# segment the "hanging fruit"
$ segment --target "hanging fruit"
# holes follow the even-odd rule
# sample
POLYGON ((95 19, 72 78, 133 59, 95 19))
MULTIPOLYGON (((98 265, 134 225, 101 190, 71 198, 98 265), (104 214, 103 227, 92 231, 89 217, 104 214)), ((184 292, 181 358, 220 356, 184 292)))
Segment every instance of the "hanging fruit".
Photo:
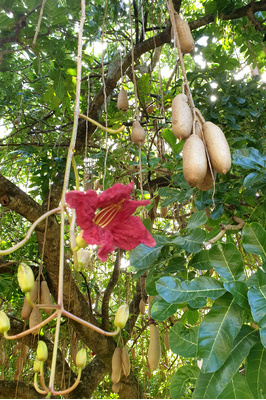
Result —
MULTIPOLYGON (((43 304, 48 305, 52 305, 53 303, 51 295, 46 281, 42 281, 41 283, 40 294, 40 303, 43 304)), ((52 311, 52 309, 47 307, 43 307, 43 311, 44 309, 46 313, 51 313, 52 311)))
POLYGON ((213 188, 216 175, 216 173, 213 169, 213 172, 214 180, 213 180, 211 172, 209 165, 207 167, 207 172, 202 182, 196 185, 199 190, 203 191, 207 191, 213 188))
POLYGON ((191 110, 187 102, 187 97, 184 93, 180 93, 173 99, 172 104, 172 129, 174 136, 181 140, 188 138, 192 132, 193 118, 191 110))
POLYGON ((139 122, 140 121, 134 121, 133 124, 133 126, 131 134, 131 139, 135 144, 140 145, 144 143, 146 136, 146 134, 144 130, 139 122))
POLYGON ((224 134, 222 130, 218 126, 213 123, 208 121, 203 124, 203 132, 207 148, 211 163, 213 167, 218 173, 225 174, 230 170, 231 164, 231 158, 230 149, 224 134))
MULTIPOLYGON (((180 44, 181 50, 183 54, 191 53, 194 50, 195 46, 194 39, 193 39, 189 25, 186 21, 182 20, 182 18, 176 12, 174 13, 176 29, 180 44)), ((171 38, 174 39, 174 30, 172 26, 171 33, 171 38)))
POLYGON ((192 134, 186 141, 183 148, 183 173, 186 180, 189 185, 193 187, 199 184, 203 181, 205 176, 207 172, 207 161, 204 144, 200 138, 196 134, 192 134))
POLYGON ((116 347, 112 357, 112 372, 111 379, 113 383, 114 384, 115 384, 120 381, 121 374, 122 368, 122 354, 121 349, 120 347, 116 347))
POLYGON ((122 87, 118 95, 117 102, 117 106, 118 110, 127 111, 129 107, 128 99, 127 94, 127 93, 123 87, 122 87))
POLYGON ((155 370, 157 369, 160 361, 161 355, 161 349, 159 331, 158 326, 154 324, 150 324, 149 326, 150 332, 150 341, 148 351, 148 361, 150 369, 155 370))

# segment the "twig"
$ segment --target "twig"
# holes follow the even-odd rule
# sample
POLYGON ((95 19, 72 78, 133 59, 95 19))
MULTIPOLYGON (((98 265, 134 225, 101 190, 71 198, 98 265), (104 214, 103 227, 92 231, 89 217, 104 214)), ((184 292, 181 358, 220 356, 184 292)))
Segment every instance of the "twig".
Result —
POLYGON ((40 28, 43 12, 44 7, 46 0, 43 0, 42 3, 39 16, 38 22, 35 34, 33 40, 32 47, 34 47, 35 46, 38 35, 40 28))
POLYGON ((230 225, 220 224, 221 230, 216 236, 208 241, 203 243, 203 244, 205 248, 209 245, 214 243, 220 239, 226 232, 228 230, 241 230, 244 226, 246 223, 245 221, 240 218, 236 216, 233 217, 233 219, 239 224, 235 225, 230 225))

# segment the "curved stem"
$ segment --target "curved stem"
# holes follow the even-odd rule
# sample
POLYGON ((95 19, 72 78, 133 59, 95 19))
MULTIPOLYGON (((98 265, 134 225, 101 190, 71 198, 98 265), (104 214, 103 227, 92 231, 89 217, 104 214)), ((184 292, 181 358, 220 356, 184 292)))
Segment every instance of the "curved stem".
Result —
POLYGON ((6 334, 4 335, 6 339, 11 340, 13 340, 21 338, 35 331, 35 330, 40 328, 45 325, 53 319, 54 319, 57 314, 57 311, 50 316, 39 324, 27 330, 16 335, 14 335, 10 336, 6 334))
POLYGON ((121 328, 118 328, 114 331, 113 332, 109 332, 105 331, 98 327, 80 318, 65 310, 64 311, 63 309, 62 314, 69 318, 89 328, 93 329, 93 330, 106 336, 115 336, 119 333, 120 329, 121 328))
POLYGON ((34 222, 28 231, 24 239, 11 248, 10 248, 6 250, 0 250, 0 255, 7 255, 15 251, 24 245, 28 241, 36 226, 42 221, 46 218, 53 214, 57 213, 57 212, 61 211, 61 208, 56 208, 54 209, 49 211, 44 214, 34 222))
POLYGON ((46 391, 47 394, 49 391, 45 384, 43 372, 43 364, 45 363, 41 362, 40 365, 40 380, 42 388, 46 391))
POLYGON ((98 122, 89 117, 82 114, 79 114, 79 117, 81 117, 92 123, 103 130, 108 132, 111 133, 118 133, 122 132, 125 128, 125 125, 122 125, 119 129, 115 130, 114 130, 110 128, 105 127, 98 122))
POLYGON ((45 395, 49 392, 40 389, 37 381, 37 377, 38 373, 36 372, 34 375, 34 387, 37 392, 43 395, 45 395))
POLYGON ((52 394, 55 395, 64 395, 68 393, 69 393, 76 388, 80 381, 82 369, 80 367, 79 370, 77 378, 74 384, 69 388, 65 390, 59 391, 52 391, 52 394))

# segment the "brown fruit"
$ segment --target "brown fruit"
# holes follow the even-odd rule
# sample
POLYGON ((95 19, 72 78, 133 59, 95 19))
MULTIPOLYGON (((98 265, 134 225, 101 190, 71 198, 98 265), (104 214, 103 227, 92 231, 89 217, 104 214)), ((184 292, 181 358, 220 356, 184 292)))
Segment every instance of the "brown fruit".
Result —
MULTIPOLYGON (((39 308, 33 308, 33 309, 30 315, 29 320, 29 327, 32 328, 36 326, 37 325, 42 322, 42 317, 39 308)), ((33 335, 37 335, 40 329, 40 328, 32 332, 33 335)))
POLYGON ((186 141, 183 148, 183 173, 186 180, 189 185, 193 187, 199 184, 203 181, 205 176, 207 172, 207 161, 204 144, 196 134, 192 134, 186 141))
POLYGON ((144 301, 142 300, 144 299, 141 299, 139 305, 139 310, 143 316, 144 314, 145 316, 145 309, 146 305, 144 301))
MULTIPOLYGON (((40 294, 40 303, 43 304, 48 304, 52 305, 53 303, 50 291, 49 290, 48 286, 46 281, 42 281, 41 283, 40 294)), ((46 307, 41 308, 47 313, 51 313, 53 309, 46 307)))
POLYGON ((30 298, 33 304, 34 303, 35 303, 38 297, 38 283, 39 283, 36 279, 34 283, 34 287, 33 289, 30 293, 30 298))
MULTIPOLYGON (((214 183, 212 179, 211 171, 209 167, 209 165, 207 165, 207 171, 205 176, 202 182, 196 185, 199 190, 203 191, 207 191, 214 187, 214 183)), ((215 181, 216 174, 214 170, 213 169, 214 179, 215 181)))
POLYGON ((167 350, 170 350, 169 340, 169 336, 167 330, 164 335, 164 342, 167 350))
POLYGON ((154 111, 154 107, 151 103, 146 109, 146 110, 148 114, 152 114, 154 111))
POLYGON ((27 297, 24 297, 23 308, 22 306, 21 313, 21 318, 24 320, 30 319, 29 318, 32 311, 32 307, 28 302, 26 298, 27 297))
POLYGON ((163 218, 167 218, 166 217, 168 213, 168 208, 166 207, 161 207, 161 215, 163 218))
POLYGON ((133 126, 131 134, 131 139, 134 143, 138 145, 143 144, 145 140, 146 134, 144 130, 141 126, 141 125, 138 121, 134 121, 133 124, 133 126))
MULTIPOLYGON (((186 21, 182 20, 180 16, 175 12, 175 22, 177 33, 179 40, 182 53, 186 54, 190 53, 194 50, 195 46, 194 39, 193 39, 189 25, 186 21)), ((173 40, 174 38, 174 33, 173 26, 171 30, 171 36, 173 40)))
POLYGON ((161 355, 161 349, 159 331, 158 326, 154 324, 150 324, 149 326, 150 332, 150 341, 148 351, 148 362, 151 370, 156 370, 158 367, 160 361, 161 355))
POLYGON ((122 355, 121 348, 117 346, 113 354, 112 361, 112 372, 111 379, 114 384, 120 381, 121 374, 122 368, 122 355))
POLYGON ((116 382, 118 383, 114 383, 112 386, 112 390, 114 393, 118 393, 121 387, 121 382, 116 382))
POLYGON ((181 140, 188 138, 190 135, 192 130, 193 120, 191 109, 187 103, 187 97, 184 93, 180 93, 173 99, 172 104, 172 128, 174 136, 181 140))
POLYGON ((132 348, 131 351, 131 358, 134 360, 136 356, 136 353, 134 348, 132 348))
POLYGON ((121 88, 121 89, 118 95, 117 102, 117 106, 118 110, 127 111, 129 107, 128 99, 127 94, 127 92, 123 89, 125 88, 121 88))
POLYGON ((208 121, 203 124, 203 131, 206 144, 212 166, 218 173, 225 174, 230 170, 231 164, 231 158, 230 149, 226 139, 223 132, 218 126, 213 123, 208 121))
POLYGON ((122 350, 122 368, 123 372, 126 377, 130 374, 130 370, 131 368, 129 355, 126 347, 123 347, 122 350))

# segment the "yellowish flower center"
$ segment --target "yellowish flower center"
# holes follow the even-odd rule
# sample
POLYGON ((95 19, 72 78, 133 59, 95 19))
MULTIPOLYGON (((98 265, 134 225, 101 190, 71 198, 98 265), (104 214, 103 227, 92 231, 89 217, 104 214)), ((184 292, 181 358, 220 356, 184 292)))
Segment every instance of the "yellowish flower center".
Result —
POLYGON ((119 203, 113 204, 110 205, 100 210, 95 216, 93 220, 93 222, 103 228, 104 228, 114 219, 117 214, 122 208, 122 203, 123 203, 125 199, 122 199, 119 203))

